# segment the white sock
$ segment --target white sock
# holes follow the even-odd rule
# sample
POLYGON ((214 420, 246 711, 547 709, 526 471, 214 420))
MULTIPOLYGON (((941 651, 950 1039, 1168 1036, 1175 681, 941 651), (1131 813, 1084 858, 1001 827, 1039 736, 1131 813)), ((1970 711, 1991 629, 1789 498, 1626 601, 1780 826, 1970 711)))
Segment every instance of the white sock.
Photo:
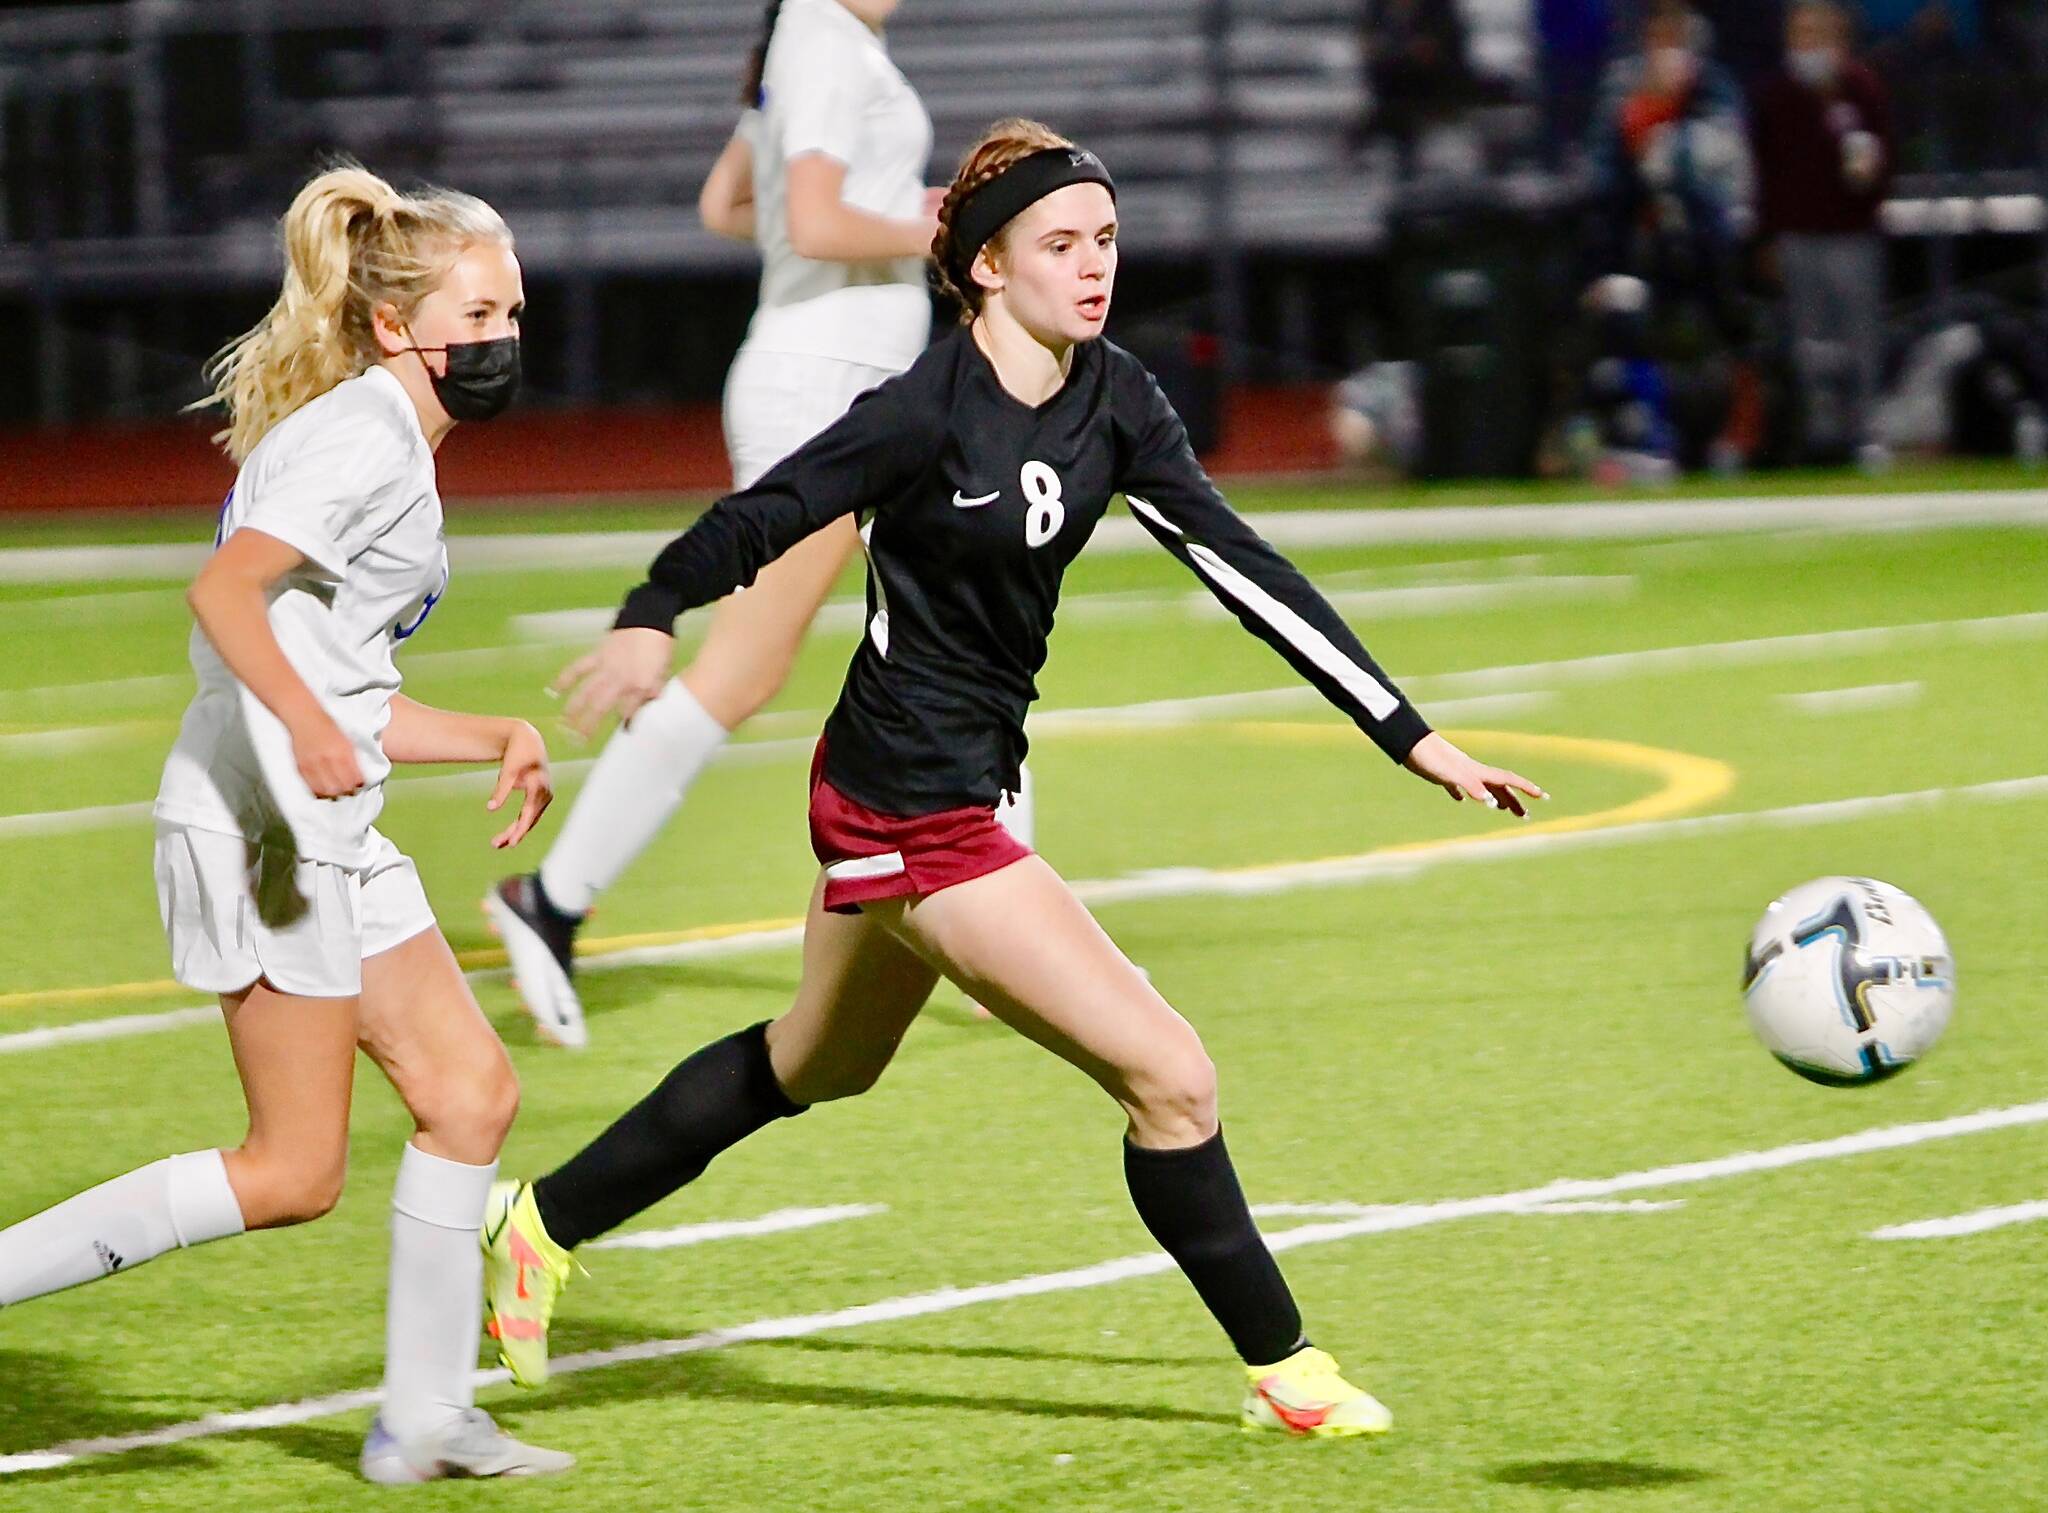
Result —
POLYGON ((169 1251, 241 1233, 245 1225, 219 1150, 169 1157, 96 1186, 0 1232, 0 1305, 12 1304, 138 1266, 169 1251))
POLYGON ((1034 846, 1035 822, 1035 801, 1033 780, 1028 765, 1020 765, 1018 792, 1013 795, 1005 794, 996 807, 995 817, 1013 837, 1026 847, 1034 846))
POLYGON ((403 1442, 433 1433, 473 1404, 482 1310, 482 1262, 479 1233, 497 1165, 473 1166, 431 1155, 407 1143, 393 1194, 391 1267, 387 1311, 387 1356, 381 1416, 385 1428, 403 1442))
POLYGON ((588 912, 597 898, 655 838, 683 800, 692 782, 730 735, 678 679, 671 679, 662 694, 636 712, 629 727, 614 733, 591 772, 540 868, 542 887, 554 907, 577 916, 588 912))

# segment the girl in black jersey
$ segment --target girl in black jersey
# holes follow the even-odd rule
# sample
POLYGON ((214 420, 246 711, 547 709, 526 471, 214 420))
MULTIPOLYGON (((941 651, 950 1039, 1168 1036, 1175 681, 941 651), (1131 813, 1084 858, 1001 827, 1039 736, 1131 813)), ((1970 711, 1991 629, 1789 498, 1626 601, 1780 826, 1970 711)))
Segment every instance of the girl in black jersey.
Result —
POLYGON ((535 1184, 500 1183, 486 1228, 491 1331, 518 1380, 545 1379, 545 1329, 573 1247, 610 1229, 696 1177, 716 1154, 775 1120, 872 1087, 942 974, 1016 1029, 1092 1076, 1126 1113, 1125 1172, 1136 1210, 1224 1328, 1246 1365, 1245 1425, 1314 1436, 1384 1432, 1391 1415, 1308 1342, 1288 1287, 1254 1226, 1219 1130, 1214 1070, 1196 1034, 1120 951, 1053 870, 994 823, 994 805, 1014 784, 1063 574, 1118 491, 1151 533, 1397 762, 1450 793, 1520 815, 1534 783, 1472 759, 1427 727, 1319 593, 1230 510, 1195 460, 1178 417, 1138 361, 1101 338, 1117 265, 1115 187, 1097 159, 1033 122, 1003 122, 969 155, 944 202, 934 257, 967 314, 962 326, 749 488, 724 499, 661 553, 600 650, 569 669, 569 720, 588 729, 609 712, 628 718, 666 682, 675 617, 743 586, 780 553, 843 515, 858 518, 869 559, 869 624, 819 746, 811 803, 812 840, 823 868, 807 917, 802 982, 787 1013, 699 1050, 579 1155, 535 1184))

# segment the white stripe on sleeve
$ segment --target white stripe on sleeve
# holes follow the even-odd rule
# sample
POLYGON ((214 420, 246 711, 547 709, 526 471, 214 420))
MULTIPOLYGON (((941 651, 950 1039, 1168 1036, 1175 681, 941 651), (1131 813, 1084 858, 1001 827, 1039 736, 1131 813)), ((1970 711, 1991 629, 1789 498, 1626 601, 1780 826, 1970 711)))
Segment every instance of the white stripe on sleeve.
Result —
POLYGON ((1323 633, 1205 546, 1190 540, 1187 550, 1195 565, 1224 592, 1265 623, 1300 654, 1345 689, 1376 720, 1386 720, 1400 708, 1399 700, 1371 674, 1343 654, 1323 633))
POLYGON ((1184 534, 1175 526, 1149 501, 1134 495, 1125 494, 1126 503, 1133 511, 1152 523, 1176 536, 1184 534))

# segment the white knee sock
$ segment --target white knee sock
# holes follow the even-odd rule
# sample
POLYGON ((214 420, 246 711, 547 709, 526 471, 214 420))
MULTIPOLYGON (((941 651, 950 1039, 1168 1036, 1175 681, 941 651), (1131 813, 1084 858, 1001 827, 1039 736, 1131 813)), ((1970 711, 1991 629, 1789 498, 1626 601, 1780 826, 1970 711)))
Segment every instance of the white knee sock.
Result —
POLYGON ((995 817, 1014 838, 1027 847, 1034 846, 1035 824, 1035 801, 1033 780, 1028 765, 1020 765, 1018 792, 1013 795, 1005 795, 996 808, 995 817))
POLYGON ((671 679, 662 694, 635 714, 628 728, 615 732, 597 761, 540 868, 542 887, 556 908, 578 916, 589 911, 595 900, 655 838, 682 801, 691 784, 730 734, 677 679, 671 679))
POLYGON ((393 1194, 392 1244, 387 1319, 387 1357, 381 1414, 385 1428, 402 1441, 433 1433, 474 1403, 473 1373, 477 1365, 482 1303, 482 1262, 479 1233, 496 1165, 472 1166, 428 1154, 407 1143, 393 1194))
POLYGON ((8 1305, 136 1267, 169 1251, 241 1233, 245 1223, 218 1150, 168 1157, 94 1187, 0 1232, 0 1305, 8 1305))

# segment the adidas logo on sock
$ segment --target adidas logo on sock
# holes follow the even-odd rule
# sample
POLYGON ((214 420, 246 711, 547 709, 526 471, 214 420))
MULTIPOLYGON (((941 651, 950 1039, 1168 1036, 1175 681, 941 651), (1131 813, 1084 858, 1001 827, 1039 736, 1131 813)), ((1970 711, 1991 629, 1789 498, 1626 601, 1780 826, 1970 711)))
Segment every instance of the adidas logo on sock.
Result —
POLYGON ((104 1242, 95 1240, 94 1249, 103 1268, 103 1274, 110 1275, 118 1271, 125 1263, 124 1258, 104 1242))

